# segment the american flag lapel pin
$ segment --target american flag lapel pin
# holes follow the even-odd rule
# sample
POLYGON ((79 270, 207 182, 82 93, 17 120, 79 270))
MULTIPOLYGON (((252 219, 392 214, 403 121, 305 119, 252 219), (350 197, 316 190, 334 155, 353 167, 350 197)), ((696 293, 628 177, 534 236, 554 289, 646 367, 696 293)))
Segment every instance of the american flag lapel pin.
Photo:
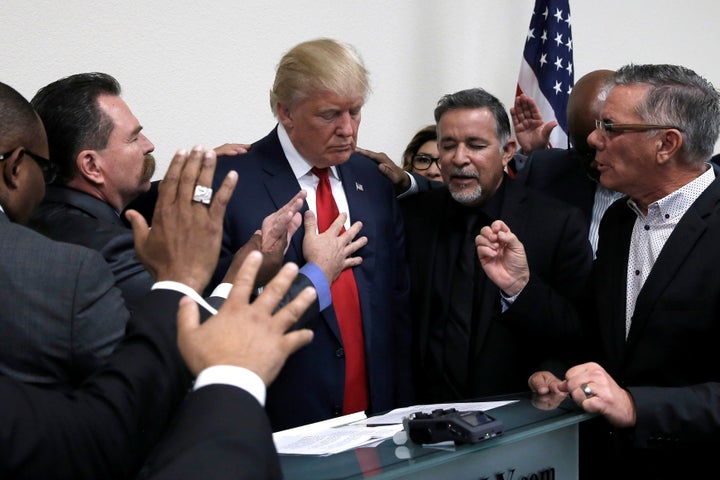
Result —
POLYGON ((358 183, 359 182, 355 182, 356 190, 359 191, 364 191, 363 185, 358 183))

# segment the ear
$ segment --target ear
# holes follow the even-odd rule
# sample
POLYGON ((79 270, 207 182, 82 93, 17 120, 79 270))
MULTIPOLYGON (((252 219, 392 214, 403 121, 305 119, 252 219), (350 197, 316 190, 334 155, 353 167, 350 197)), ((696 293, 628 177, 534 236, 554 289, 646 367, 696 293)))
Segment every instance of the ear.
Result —
POLYGON ((1 162, 3 180, 8 189, 11 190, 17 189, 21 183, 21 175, 24 174, 24 169, 28 168, 28 164, 27 161, 29 157, 26 155, 21 154, 21 149, 17 148, 10 157, 1 162))
POLYGON ((285 105, 278 102, 276 106, 276 111, 278 115, 278 119, 285 129, 289 131, 292 130, 294 122, 292 113, 289 107, 285 105))
POLYGON ((104 179, 102 165, 103 158, 94 150, 83 150, 76 156, 76 164, 80 175, 88 182, 94 184, 104 184, 104 179))
POLYGON ((682 134, 676 129, 667 129, 659 136, 657 146, 657 153, 656 155, 658 164, 662 165, 667 163, 675 156, 682 146, 683 142, 682 134))
POLYGON ((506 144, 502 148, 502 159, 503 167, 506 167, 514 155, 517 150, 517 143, 514 138, 510 138, 506 144))

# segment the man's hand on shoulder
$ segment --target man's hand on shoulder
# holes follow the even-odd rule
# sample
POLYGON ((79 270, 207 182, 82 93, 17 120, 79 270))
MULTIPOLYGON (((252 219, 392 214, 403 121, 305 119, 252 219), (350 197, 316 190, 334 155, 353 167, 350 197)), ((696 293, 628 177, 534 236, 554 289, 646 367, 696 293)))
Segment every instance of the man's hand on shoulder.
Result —
POLYGON ((368 150, 357 147, 356 151, 370 158, 377 163, 380 171, 392 182, 395 187, 397 195, 407 191, 410 187, 410 180, 407 172, 390 159, 385 153, 368 150))

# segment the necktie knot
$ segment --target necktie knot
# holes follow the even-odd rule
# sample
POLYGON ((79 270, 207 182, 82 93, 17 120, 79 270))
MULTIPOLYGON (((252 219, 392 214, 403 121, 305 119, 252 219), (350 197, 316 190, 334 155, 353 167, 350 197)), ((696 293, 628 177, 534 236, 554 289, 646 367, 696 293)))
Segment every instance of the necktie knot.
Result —
POLYGON ((329 178, 328 175, 328 168, 324 168, 314 167, 311 170, 312 173, 318 177, 321 181, 329 178))

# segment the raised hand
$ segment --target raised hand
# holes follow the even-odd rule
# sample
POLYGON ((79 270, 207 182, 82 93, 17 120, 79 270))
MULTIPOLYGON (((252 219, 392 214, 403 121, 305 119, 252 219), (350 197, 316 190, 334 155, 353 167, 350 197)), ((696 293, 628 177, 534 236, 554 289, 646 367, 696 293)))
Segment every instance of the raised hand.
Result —
POLYGON ((221 243, 223 218, 227 204, 237 182, 237 172, 229 172, 218 191, 214 192, 209 204, 193 200, 196 186, 211 186, 216 164, 216 156, 213 150, 206 151, 197 145, 190 153, 180 149, 174 156, 164 178, 159 184, 159 193, 153 216, 153 227, 149 228, 143 216, 135 210, 130 210, 125 214, 132 226, 135 242, 135 251, 144 265, 157 281, 177 281, 190 287, 201 293, 210 280, 217 263, 221 243))
POLYGON ((510 108, 510 112, 517 141, 521 148, 523 154, 528 155, 533 151, 543 149, 548 147, 552 130, 558 125, 557 121, 552 121, 545 123, 541 113, 534 100, 525 94, 521 94, 515 98, 514 106, 510 108))
POLYGON ((299 212, 302 208, 307 194, 305 190, 300 190, 294 197, 278 210, 264 218, 261 228, 235 253, 233 260, 224 277, 223 282, 231 283, 242 263, 250 251, 259 250, 263 255, 263 264, 256 278, 257 286, 263 285, 278 272, 283 263, 285 254, 289 245, 290 240, 301 224, 302 218, 299 212))
POLYGON ((185 296, 181 303, 177 316, 178 326, 178 347, 189 369, 195 375, 207 367, 217 365, 232 365, 246 368, 256 373, 267 386, 275 379, 288 356, 312 340, 312 330, 300 329, 286 333, 316 298, 315 289, 307 287, 293 300, 275 313, 273 312, 288 290, 298 271, 297 265, 288 262, 265 287, 262 293, 250 304, 250 299, 255 283, 255 277, 262 262, 262 255, 256 251, 250 253, 239 269, 231 292, 217 314, 201 324, 197 304, 185 296))
POLYGON ((520 293, 529 280, 530 273, 523 245, 502 220, 496 220, 489 226, 483 227, 475 240, 478 257, 483 268, 488 277, 508 296, 513 296, 520 293))

